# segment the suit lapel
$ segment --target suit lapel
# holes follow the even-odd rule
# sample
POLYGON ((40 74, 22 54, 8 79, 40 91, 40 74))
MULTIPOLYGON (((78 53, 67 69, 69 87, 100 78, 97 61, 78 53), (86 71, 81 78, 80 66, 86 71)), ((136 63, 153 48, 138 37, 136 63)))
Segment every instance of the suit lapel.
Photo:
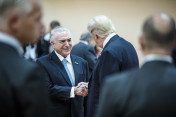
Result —
MULTIPOLYGON (((54 50, 51 54, 51 59, 56 65, 57 72, 60 72, 62 74, 63 78, 68 84, 70 86, 72 86, 71 82, 65 69, 62 63, 55 53, 54 50)), ((62 76, 57 76, 60 77, 62 76)))
POLYGON ((74 56, 71 55, 71 59, 74 71, 75 77, 75 86, 78 84, 79 76, 80 73, 78 72, 82 71, 80 67, 80 64, 79 63, 74 56))

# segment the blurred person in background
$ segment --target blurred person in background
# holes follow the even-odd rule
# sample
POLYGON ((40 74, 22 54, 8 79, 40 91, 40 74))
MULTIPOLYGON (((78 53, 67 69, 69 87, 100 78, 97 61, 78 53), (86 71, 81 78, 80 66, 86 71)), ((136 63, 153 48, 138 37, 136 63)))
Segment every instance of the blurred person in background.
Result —
POLYGON ((45 27, 43 27, 41 31, 40 36, 37 43, 36 54, 37 52, 37 58, 41 58, 39 57, 49 54, 49 49, 50 43, 48 41, 44 40, 45 31, 45 27))
POLYGON ((30 62, 23 59, 23 47, 29 43, 33 43, 37 42, 37 38, 39 37, 40 31, 43 26, 41 22, 42 10, 40 1, 36 0, 0 0, 0 59, 0 117, 47 117, 47 94, 45 91, 43 77, 42 72, 38 66, 34 62, 30 62))
POLYGON ((24 55, 25 59, 32 60, 32 61, 36 61, 36 59, 42 56, 49 54, 49 49, 50 43, 48 41, 44 40, 45 28, 45 26, 43 26, 40 32, 40 35, 37 42, 33 44, 29 44, 29 45, 25 47, 25 50, 24 55))
MULTIPOLYGON (((50 28, 48 32, 48 33, 45 34, 44 39, 45 40, 49 42, 50 43, 50 41, 51 33, 50 35, 51 30, 58 26, 61 26, 59 21, 55 20, 54 20, 50 22, 50 28)), ((50 54, 53 50, 53 47, 50 45, 49 48, 49 52, 50 54)))
POLYGON ((91 73, 93 69, 97 59, 94 48, 93 47, 89 45, 90 40, 93 40, 89 32, 85 32, 81 34, 80 38, 80 42, 77 44, 73 46, 71 53, 80 57, 84 59, 88 62, 89 69, 89 73, 91 73))

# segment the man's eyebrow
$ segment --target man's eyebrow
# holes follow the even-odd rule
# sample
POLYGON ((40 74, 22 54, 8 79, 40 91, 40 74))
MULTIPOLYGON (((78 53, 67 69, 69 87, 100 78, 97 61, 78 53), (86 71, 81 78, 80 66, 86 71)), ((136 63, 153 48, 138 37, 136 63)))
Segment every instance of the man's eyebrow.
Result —
POLYGON ((71 40, 71 38, 67 38, 69 39, 60 39, 59 41, 71 40))

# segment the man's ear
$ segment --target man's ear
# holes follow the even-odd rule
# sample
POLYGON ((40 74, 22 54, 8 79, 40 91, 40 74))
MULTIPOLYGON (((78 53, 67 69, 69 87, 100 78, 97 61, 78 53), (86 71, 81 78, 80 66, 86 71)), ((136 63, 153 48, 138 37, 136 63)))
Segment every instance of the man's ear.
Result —
POLYGON ((55 43, 50 41, 50 43, 53 47, 54 44, 55 43))
POLYGON ((142 50, 143 52, 146 48, 146 41, 144 37, 144 35, 141 35, 139 38, 139 43, 142 50))
POLYGON ((8 22, 9 27, 10 29, 13 33, 17 33, 20 25, 19 19, 19 15, 17 14, 12 14, 9 19, 8 22))
POLYGON ((96 33, 95 36, 97 40, 99 37, 96 33))

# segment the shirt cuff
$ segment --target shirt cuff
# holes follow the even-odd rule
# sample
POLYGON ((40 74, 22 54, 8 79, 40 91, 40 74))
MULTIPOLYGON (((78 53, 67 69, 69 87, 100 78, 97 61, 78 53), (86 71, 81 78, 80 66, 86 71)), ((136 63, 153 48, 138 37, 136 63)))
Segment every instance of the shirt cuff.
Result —
POLYGON ((74 90, 75 87, 72 87, 71 90, 70 94, 70 98, 74 98, 75 97, 74 90))

